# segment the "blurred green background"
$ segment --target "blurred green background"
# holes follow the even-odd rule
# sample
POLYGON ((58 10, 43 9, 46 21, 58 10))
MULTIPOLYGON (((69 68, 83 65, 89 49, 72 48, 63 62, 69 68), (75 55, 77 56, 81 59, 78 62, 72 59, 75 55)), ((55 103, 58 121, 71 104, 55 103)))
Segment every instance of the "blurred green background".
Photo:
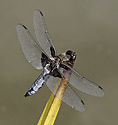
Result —
POLYGON ((32 20, 33 16, 33 9, 40 9, 44 14, 50 34, 59 53, 65 52, 66 50, 71 49, 75 51, 77 55, 77 58, 75 68, 78 71, 84 76, 98 84, 104 88, 105 94, 104 98, 99 98, 91 96, 78 92, 78 93, 85 102, 86 110, 82 113, 75 110, 63 103, 62 105, 55 123, 55 125, 111 125, 118 124, 118 58, 118 1, 114 0, 74 0, 0 0, 0 125, 35 125, 37 122, 50 95, 50 92, 46 85, 36 94, 28 98, 23 97, 25 93, 33 82, 39 75, 42 72, 33 68, 31 64, 28 63, 23 54, 17 37, 15 27, 17 23, 21 23, 28 27, 35 39, 32 20))

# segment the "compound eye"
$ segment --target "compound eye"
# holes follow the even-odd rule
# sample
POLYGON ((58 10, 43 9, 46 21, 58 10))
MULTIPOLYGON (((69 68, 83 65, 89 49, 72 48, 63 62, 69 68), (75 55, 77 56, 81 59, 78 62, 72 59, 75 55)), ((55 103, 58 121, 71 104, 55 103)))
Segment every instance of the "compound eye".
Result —
POLYGON ((74 53, 72 57, 74 61, 75 58, 76 60, 76 55, 74 53))
POLYGON ((72 53, 71 49, 70 51, 69 49, 66 53, 66 55, 71 55, 72 53))
POLYGON ((76 59, 76 53, 74 51, 72 55, 73 60, 76 59))

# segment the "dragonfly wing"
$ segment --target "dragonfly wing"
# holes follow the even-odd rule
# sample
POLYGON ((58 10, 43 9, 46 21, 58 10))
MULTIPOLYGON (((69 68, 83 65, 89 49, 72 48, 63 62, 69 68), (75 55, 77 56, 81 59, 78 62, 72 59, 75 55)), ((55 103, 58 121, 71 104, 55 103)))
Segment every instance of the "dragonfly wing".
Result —
POLYGON ((48 32, 48 31, 44 17, 41 11, 39 10, 34 10, 33 22, 34 26, 35 32, 36 37, 40 45, 44 51, 48 56, 49 57, 51 58, 52 57, 50 49, 50 47, 54 47, 53 48, 56 54, 56 50, 51 38, 48 32))
POLYGON ((79 111, 82 112, 85 110, 85 106, 83 101, 73 89, 68 85, 68 86, 65 93, 63 98, 63 102, 64 102, 71 107, 74 108, 79 111))
POLYGON ((18 24, 16 27, 17 34, 22 48, 24 54, 27 60, 37 69, 42 69, 41 58, 42 53, 41 49, 37 43, 36 43, 31 34, 25 26, 21 24, 18 24))
MULTIPOLYGON (((72 71, 71 75, 69 79, 69 83, 74 87, 79 90, 90 95, 101 97, 104 96, 104 92, 102 88, 103 87, 101 87, 93 82, 87 79, 81 75, 76 71, 72 68, 67 66, 68 65, 65 65, 69 68, 71 69, 69 70, 73 70, 72 71)), ((63 74, 64 76, 65 74, 61 71, 63 70, 60 70, 63 74)), ((64 70, 66 71, 67 70, 63 69, 64 70)))
MULTIPOLYGON (((76 92, 75 92, 68 84, 64 95, 62 99, 63 103, 64 102, 71 107, 76 109, 77 110, 81 112, 85 110, 84 109, 85 107, 83 102, 76 92)), ((54 91, 55 86, 57 86, 59 78, 51 76, 50 77, 46 83, 48 87, 51 91, 51 93, 52 91, 54 95, 56 95, 56 91, 54 91)), ((57 97, 60 99, 62 98, 57 97)))

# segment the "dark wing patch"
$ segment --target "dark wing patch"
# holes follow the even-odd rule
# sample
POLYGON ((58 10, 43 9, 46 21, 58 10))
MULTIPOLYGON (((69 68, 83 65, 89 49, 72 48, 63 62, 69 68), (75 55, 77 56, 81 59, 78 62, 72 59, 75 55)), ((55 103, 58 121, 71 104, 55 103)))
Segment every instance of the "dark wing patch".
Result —
POLYGON ((41 62, 43 67, 45 67, 48 62, 49 62, 49 58, 42 52, 41 62))
POLYGON ((51 45, 50 49, 52 57, 55 57, 55 51, 53 47, 51 45))

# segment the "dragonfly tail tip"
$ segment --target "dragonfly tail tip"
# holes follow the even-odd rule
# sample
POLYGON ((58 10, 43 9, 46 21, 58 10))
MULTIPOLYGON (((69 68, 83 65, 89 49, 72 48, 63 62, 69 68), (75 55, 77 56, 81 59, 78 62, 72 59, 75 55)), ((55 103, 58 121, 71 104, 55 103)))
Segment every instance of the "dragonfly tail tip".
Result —
POLYGON ((30 96, 30 94, 28 92, 24 95, 25 97, 30 96))

